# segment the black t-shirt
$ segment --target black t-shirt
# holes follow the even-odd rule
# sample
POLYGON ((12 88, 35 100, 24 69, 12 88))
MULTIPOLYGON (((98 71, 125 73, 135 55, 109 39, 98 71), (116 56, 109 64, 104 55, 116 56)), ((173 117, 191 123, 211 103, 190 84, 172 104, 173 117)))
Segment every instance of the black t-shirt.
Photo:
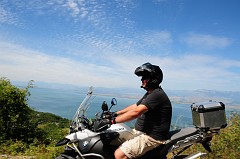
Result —
POLYGON ((155 88, 151 93, 147 93, 137 102, 137 106, 138 105, 142 104, 148 107, 148 111, 140 116, 137 120, 135 126, 136 130, 144 132, 151 137, 157 140, 164 140, 168 139, 168 135, 171 123, 172 112, 172 108, 171 103, 168 97, 162 88, 155 88))

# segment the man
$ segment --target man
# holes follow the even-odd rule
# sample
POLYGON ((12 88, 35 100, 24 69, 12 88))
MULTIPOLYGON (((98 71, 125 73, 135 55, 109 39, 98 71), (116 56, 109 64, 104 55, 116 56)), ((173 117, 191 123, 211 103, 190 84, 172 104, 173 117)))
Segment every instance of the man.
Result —
POLYGON ((135 132, 139 134, 139 135, 130 140, 125 142, 116 150, 114 154, 116 159, 128 159, 140 157, 140 156, 162 144, 168 139, 168 133, 170 128, 172 113, 172 108, 171 103, 168 97, 163 90, 160 85, 163 79, 163 75, 162 71, 159 66, 153 65, 149 63, 146 63, 139 67, 135 69, 135 73, 137 76, 141 76, 142 83, 141 88, 143 88, 147 91, 145 95, 135 104, 131 105, 124 109, 116 112, 116 118, 113 119, 112 124, 120 123, 129 121, 137 118, 135 126, 135 132))

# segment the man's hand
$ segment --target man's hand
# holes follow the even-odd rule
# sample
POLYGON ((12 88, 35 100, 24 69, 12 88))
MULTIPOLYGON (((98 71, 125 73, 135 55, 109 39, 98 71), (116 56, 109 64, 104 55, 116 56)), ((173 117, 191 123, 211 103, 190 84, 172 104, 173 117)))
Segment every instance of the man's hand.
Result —
POLYGON ((119 115, 115 112, 105 112, 102 117, 104 119, 109 119, 110 120, 118 116, 119 115))
POLYGON ((101 119, 103 120, 98 120, 94 122, 94 130, 95 132, 99 132, 105 130, 110 127, 111 123, 112 124, 111 120, 107 119, 101 119))
POLYGON ((111 115, 113 118, 117 117, 118 116, 117 112, 112 112, 111 115))

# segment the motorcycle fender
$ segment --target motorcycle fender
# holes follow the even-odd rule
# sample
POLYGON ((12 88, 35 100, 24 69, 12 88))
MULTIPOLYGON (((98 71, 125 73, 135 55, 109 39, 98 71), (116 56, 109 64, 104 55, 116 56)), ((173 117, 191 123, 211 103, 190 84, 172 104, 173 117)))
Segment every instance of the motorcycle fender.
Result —
POLYGON ((70 143, 70 140, 66 138, 64 138, 59 141, 58 142, 56 145, 57 146, 61 146, 67 144, 69 141, 70 143))
POLYGON ((73 142, 84 139, 88 137, 88 134, 84 132, 79 132, 81 131, 73 133, 72 133, 66 136, 65 138, 69 139, 72 143, 73 142))

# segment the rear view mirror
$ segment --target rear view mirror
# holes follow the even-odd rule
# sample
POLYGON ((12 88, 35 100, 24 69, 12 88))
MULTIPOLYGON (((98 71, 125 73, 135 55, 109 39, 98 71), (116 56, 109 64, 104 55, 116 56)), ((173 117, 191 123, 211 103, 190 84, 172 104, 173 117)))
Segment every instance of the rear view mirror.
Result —
POLYGON ((112 98, 111 104, 112 106, 117 104, 117 102, 116 98, 112 98))
POLYGON ((111 102, 111 106, 109 110, 113 107, 112 106, 116 105, 117 103, 117 102, 116 98, 112 98, 111 102))
POLYGON ((102 110, 104 111, 108 111, 108 106, 105 100, 102 104, 102 110))

